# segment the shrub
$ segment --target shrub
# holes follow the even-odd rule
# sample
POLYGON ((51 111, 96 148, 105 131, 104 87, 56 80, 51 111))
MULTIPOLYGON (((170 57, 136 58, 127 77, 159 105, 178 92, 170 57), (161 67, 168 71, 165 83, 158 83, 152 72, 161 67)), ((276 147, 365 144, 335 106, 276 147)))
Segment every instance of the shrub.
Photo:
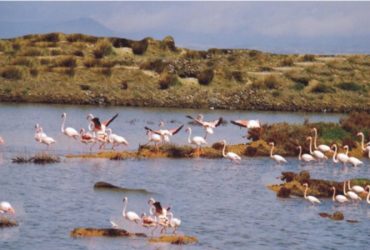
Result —
POLYGON ((98 42, 94 51, 93 52, 94 57, 98 59, 102 58, 109 55, 113 54, 114 52, 112 45, 108 40, 103 40, 98 42))
POLYGON ((65 57, 60 59, 56 61, 56 66, 62 67, 66 67, 73 68, 77 66, 77 62, 76 59, 71 56, 67 57, 65 57))
POLYGON ((253 58, 256 58, 262 55, 263 53, 259 51, 255 50, 251 50, 249 53, 249 56, 253 58))
POLYGON ((343 82, 339 84, 338 83, 337 87, 343 90, 348 91, 358 91, 362 90, 361 84, 360 86, 359 84, 352 82, 343 82))
POLYGON ((193 51, 189 50, 185 53, 184 57, 188 59, 206 59, 208 54, 207 51, 193 51))
POLYGON ((176 49, 174 38, 171 36, 167 36, 163 39, 162 43, 163 43, 165 47, 174 52, 178 51, 177 50, 177 47, 176 49))
POLYGON ((21 65, 29 67, 33 66, 34 64, 33 60, 29 59, 25 57, 19 57, 15 59, 14 59, 12 63, 14 65, 21 65))
POLYGON ((30 71, 30 75, 33 77, 37 77, 39 73, 38 69, 36 68, 31 68, 30 71))
POLYGON ((48 58, 43 58, 40 60, 40 64, 43 65, 49 65, 54 61, 48 58))
POLYGON ((311 54, 307 54, 303 56, 303 61, 308 62, 316 61, 315 60, 315 56, 311 54))
POLYGON ((85 84, 80 84, 80 89, 84 91, 87 91, 91 89, 91 87, 89 85, 85 84))
POLYGON ((110 38, 110 40, 112 44, 115 48, 127 47, 131 47, 131 45, 132 41, 124 38, 110 38))
POLYGON ((214 75, 214 73, 212 69, 208 69, 204 70, 199 73, 198 72, 197 78, 200 84, 203 85, 209 85, 213 79, 214 75))
POLYGON ((232 77, 235 81, 240 82, 240 83, 244 81, 243 77, 243 73, 240 71, 232 71, 231 73, 232 77))
POLYGON ((21 55, 26 56, 41 56, 43 55, 43 51, 39 49, 35 48, 29 48, 25 49, 24 51, 22 51, 21 55))
POLYGON ((88 68, 95 67, 99 65, 99 60, 92 58, 88 58, 84 60, 83 63, 86 68, 88 68))
POLYGON ((366 136, 366 134, 370 135, 370 114, 369 114, 365 112, 351 112, 348 116, 341 119, 340 122, 341 127, 354 135, 361 131, 365 133, 366 136))
POLYGON ((129 89, 128 88, 128 81, 124 80, 125 81, 122 81, 120 85, 120 89, 125 90, 129 89))
POLYGON ((289 67, 294 65, 294 60, 290 57, 286 57, 288 58, 285 58, 282 60, 280 65, 285 67, 289 67))
POLYGON ((7 66, 9 67, 5 67, 1 72, 1 76, 4 78, 11 80, 17 80, 22 79, 23 75, 23 71, 18 67, 14 66, 7 66))
POLYGON ((1 41, 0 39, 0 51, 3 52, 7 51, 8 49, 8 43, 4 41, 1 41))
POLYGON ((269 89, 277 89, 281 86, 281 82, 280 79, 273 75, 271 75, 267 76, 264 80, 264 86, 269 89))
POLYGON ((14 42, 12 45, 12 49, 16 51, 20 50, 22 46, 21 45, 19 42, 14 42))
POLYGON ((164 89, 168 89, 169 87, 177 85, 179 82, 177 76, 175 74, 171 74, 171 73, 166 72, 162 74, 159 81, 159 88, 163 90, 164 89))
POLYGON ((168 63, 163 60, 158 58, 159 59, 148 60, 144 62, 140 65, 140 69, 151 70, 152 70, 160 74, 161 73, 163 72, 166 67, 167 67, 168 63))
POLYGON ((274 71, 272 70, 274 69, 268 66, 261 66, 259 69, 259 71, 268 72, 274 71))
POLYGON ((327 84, 325 83, 318 83, 318 84, 312 87, 311 92, 314 93, 335 93, 335 89, 327 84))
POLYGON ((48 33, 50 34, 45 34, 40 37, 40 41, 55 42, 53 43, 58 42, 59 42, 60 38, 60 34, 58 33, 48 33))
POLYGON ((80 33, 77 33, 68 35, 67 36, 66 38, 68 42, 79 42, 96 43, 98 40, 98 38, 94 36, 81 34, 80 33))
POLYGON ((62 51, 59 49, 54 49, 50 51, 50 54, 53 56, 57 56, 62 54, 62 51))
POLYGON ((103 67, 105 68, 98 68, 96 71, 96 72, 105 76, 106 77, 110 77, 112 75, 112 71, 111 68, 107 67, 103 67))
POLYGON ((84 57, 84 52, 80 50, 77 50, 73 52, 73 55, 76 56, 80 57, 84 57))
POLYGON ((100 67, 104 67, 109 68, 114 67, 116 65, 116 61, 112 60, 106 60, 103 59, 99 61, 98 59, 98 62, 100 67))
POLYGON ((137 55, 143 55, 146 51, 148 47, 148 43, 147 39, 144 39, 140 41, 134 41, 131 43, 131 47, 133 51, 134 54, 137 55))
POLYGON ((70 77, 74 77, 76 72, 75 73, 75 69, 72 67, 70 68, 65 68, 61 69, 61 70, 60 72, 69 76, 70 77))

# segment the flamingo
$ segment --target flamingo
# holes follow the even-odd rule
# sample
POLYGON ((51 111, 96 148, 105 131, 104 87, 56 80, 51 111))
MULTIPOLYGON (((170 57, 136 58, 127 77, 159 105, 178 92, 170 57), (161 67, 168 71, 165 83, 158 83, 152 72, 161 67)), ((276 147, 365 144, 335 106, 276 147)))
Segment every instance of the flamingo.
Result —
POLYGON ((296 147, 299 149, 299 153, 298 158, 300 161, 303 160, 305 162, 315 161, 315 159, 312 155, 308 154, 303 154, 302 156, 302 147, 300 146, 296 147))
POLYGON ((43 132, 42 129, 38 123, 36 123, 35 128, 35 133, 34 137, 37 142, 39 142, 41 137, 47 137, 46 133, 43 132))
POLYGON ((350 180, 348 180, 348 190, 353 190, 357 193, 361 193, 366 191, 365 190, 363 187, 356 185, 351 187, 350 184, 350 180))
POLYGON ((157 151, 158 149, 158 144, 162 142, 162 137, 160 135, 153 132, 149 130, 148 129, 146 133, 148 137, 148 142, 145 144, 143 145, 145 146, 152 142, 153 142, 156 149, 157 151))
POLYGON ((287 161, 283 156, 275 154, 273 154, 274 146, 275 148, 274 142, 270 142, 269 144, 271 147, 270 154, 270 158, 271 158, 277 162, 278 164, 283 163, 287 163, 287 161))
POLYGON ((343 184, 343 192, 345 196, 349 196, 352 200, 362 200, 355 192, 351 191, 346 192, 346 181, 344 181, 343 184))
POLYGON ((138 223, 142 220, 141 219, 135 212, 131 211, 126 212, 127 205, 128 201, 128 198, 126 197, 124 197, 123 201, 124 205, 122 213, 123 217, 128 220, 133 222, 138 223))
POLYGON ((101 132, 105 133, 105 130, 110 124, 112 122, 118 117, 118 113, 117 112, 111 119, 101 122, 99 118, 97 117, 95 117, 91 114, 88 115, 87 118, 89 122, 89 130, 95 132, 93 133, 99 132, 101 132))
POLYGON ((81 128, 80 131, 80 141, 85 144, 89 144, 92 143, 92 145, 90 147, 90 151, 91 151, 96 142, 96 138, 89 132, 86 132, 84 128, 81 128))
POLYGON ((331 150, 331 149, 328 145, 322 144, 318 146, 317 145, 317 130, 318 129, 314 128, 311 130, 314 131, 314 148, 320 150, 320 151, 325 153, 326 152, 330 152, 331 150))
POLYGON ((43 132, 43 128, 41 127, 39 127, 35 135, 35 138, 37 142, 47 145, 47 149, 49 149, 49 146, 52 144, 56 143, 56 142, 53 138, 48 136, 43 132))
MULTIPOLYGON (((177 128, 171 129, 172 130, 164 129, 154 130, 146 126, 144 128, 147 130, 151 131, 153 133, 160 135, 161 137, 162 142, 170 142, 170 137, 176 134, 182 129, 184 125, 182 125, 177 128)), ((160 127, 162 127, 164 126, 164 122, 162 120, 160 123, 160 127)))
POLYGON ((156 227, 157 225, 156 219, 149 215, 148 217, 145 213, 142 213, 141 216, 142 226, 147 227, 156 227))
POLYGON ((168 222, 167 227, 174 228, 173 232, 171 233, 176 234, 177 227, 178 228, 181 224, 181 220, 177 218, 175 218, 174 219, 173 214, 174 213, 170 212, 168 214, 169 219, 168 217, 168 222))
POLYGON ((224 144, 222 152, 223 157, 229 159, 234 162, 236 163, 240 163, 241 159, 241 157, 237 154, 233 152, 229 152, 226 154, 225 155, 226 141, 227 140, 223 140, 223 144, 224 144))
POLYGON ((207 143, 205 139, 203 137, 199 136, 195 136, 191 138, 192 129, 189 127, 184 131, 188 132, 188 143, 191 144, 196 145, 197 147, 197 152, 201 153, 201 147, 202 145, 206 145, 207 143))
POLYGON ((305 187, 304 196, 305 199, 312 203, 313 206, 316 203, 320 204, 321 203, 320 200, 313 196, 307 196, 308 185, 309 184, 305 183, 302 185, 305 187))
POLYGON ((338 152, 337 146, 338 145, 334 144, 333 143, 332 148, 334 148, 333 161, 335 163, 342 162, 340 163, 346 164, 344 163, 348 162, 348 156, 346 154, 340 153, 338 155, 337 150, 338 152))
MULTIPOLYGON (((157 221, 157 226, 162 226, 161 234, 162 233, 164 231, 166 226, 167 228, 168 222, 167 214, 170 209, 170 207, 166 208, 163 208, 160 202, 156 201, 152 198, 151 197, 148 201, 149 207, 150 205, 149 212, 151 216, 152 214, 155 218, 156 223, 157 221)), ((151 232, 153 233, 157 227, 151 232)))
POLYGON ((240 127, 240 128, 243 127, 249 129, 257 128, 261 128, 261 124, 260 124, 259 120, 231 120, 231 123, 240 127))
POLYGON ((312 151, 312 138, 313 137, 309 136, 305 139, 310 141, 310 154, 314 156, 315 158, 320 159, 328 159, 321 151, 317 150, 312 151))
POLYGON ((355 157, 349 157, 348 155, 349 151, 349 147, 350 146, 346 145, 342 148, 346 149, 346 153, 345 153, 348 158, 348 162, 354 166, 354 167, 358 167, 356 166, 363 164, 363 162, 357 158, 355 157))
POLYGON ((223 119, 222 117, 216 120, 207 122, 208 121, 204 121, 204 116, 201 114, 197 114, 199 115, 195 118, 191 117, 193 116, 187 115, 186 117, 193 120, 193 121, 202 126, 205 130, 205 134, 204 138, 205 140, 208 134, 212 134, 214 133, 213 129, 214 129, 220 125, 222 123, 223 119))
POLYGON ((5 201, 1 201, 0 204, 0 214, 4 214, 9 213, 14 215, 15 214, 15 210, 14 209, 9 202, 5 201))
POLYGON ((368 191, 367 199, 366 200, 369 205, 370 203, 370 185, 367 185, 366 188, 368 191))
MULTIPOLYGON (((363 152, 369 151, 369 155, 370 153, 370 149, 364 145, 365 143, 364 144, 365 137, 363 132, 359 132, 358 131, 357 136, 360 136, 361 138, 361 148, 363 152)), ((370 142, 366 143, 369 144, 370 142)))
POLYGON ((1 136, 0 138, 0 144, 4 144, 5 142, 3 138, 1 136))
POLYGON ((106 130, 108 133, 108 141, 112 144, 112 148, 114 151, 114 147, 118 145, 123 145, 128 146, 128 144, 127 140, 123 137, 112 133, 112 129, 111 128, 107 128, 106 130))
POLYGON ((78 139, 80 135, 74 128, 70 127, 65 128, 65 124, 67 115, 66 113, 63 113, 61 117, 62 117, 62 119, 61 132, 67 136, 71 138, 78 139))
POLYGON ((334 186, 330 189, 333 190, 333 194, 332 199, 334 201, 336 201, 340 203, 348 202, 349 200, 343 195, 336 195, 335 197, 336 191, 336 190, 334 186))

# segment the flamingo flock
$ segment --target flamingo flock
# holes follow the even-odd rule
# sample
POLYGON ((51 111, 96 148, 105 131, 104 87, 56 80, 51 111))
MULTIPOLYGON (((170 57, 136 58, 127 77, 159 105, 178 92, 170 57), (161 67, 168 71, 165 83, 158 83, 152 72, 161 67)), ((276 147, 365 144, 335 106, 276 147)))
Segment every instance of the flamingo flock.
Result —
MULTIPOLYGON (((171 207, 163 208, 160 202, 156 201, 152 198, 148 199, 149 211, 149 216, 144 212, 139 216, 136 212, 132 211, 127 211, 128 201, 128 197, 123 197, 123 204, 124 202, 122 213, 123 218, 128 221, 136 224, 148 229, 153 228, 151 232, 153 234, 158 227, 162 227, 160 233, 166 233, 167 228, 173 228, 172 234, 176 234, 177 229, 181 226, 181 219, 174 217, 174 212, 170 211, 171 207)), ((110 222, 113 228, 119 228, 118 224, 111 220, 110 222)))

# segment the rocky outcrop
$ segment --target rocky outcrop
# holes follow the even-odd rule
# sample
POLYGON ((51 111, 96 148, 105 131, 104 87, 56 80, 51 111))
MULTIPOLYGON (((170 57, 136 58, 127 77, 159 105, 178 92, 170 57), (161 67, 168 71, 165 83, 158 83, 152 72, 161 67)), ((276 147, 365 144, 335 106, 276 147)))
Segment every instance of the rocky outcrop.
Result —
POLYGON ((149 242, 152 243, 167 243, 179 245, 193 244, 198 243, 198 239, 196 237, 183 235, 163 235, 159 237, 153 237, 149 239, 149 242))
POLYGON ((71 237, 134 237, 132 236, 141 237, 146 237, 146 234, 140 233, 132 233, 127 231, 123 229, 105 228, 83 228, 79 227, 81 228, 75 228, 70 234, 71 237))
POLYGON ((14 227, 19 225, 18 224, 16 221, 6 218, 0 218, 0 228, 10 227, 14 227))

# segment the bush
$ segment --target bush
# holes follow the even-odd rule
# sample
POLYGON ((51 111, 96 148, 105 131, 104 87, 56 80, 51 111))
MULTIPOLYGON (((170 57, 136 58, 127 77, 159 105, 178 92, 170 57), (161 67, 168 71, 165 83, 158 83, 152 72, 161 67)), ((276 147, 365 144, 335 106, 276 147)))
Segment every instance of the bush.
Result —
POLYGON ((54 49, 50 51, 50 54, 53 56, 57 56, 62 54, 62 51, 59 49, 54 49))
POLYGON ((140 65, 140 69, 148 70, 152 70, 160 74, 161 73, 164 71, 168 64, 168 63, 163 60, 158 58, 159 59, 148 60, 144 62, 140 65))
POLYGON ((56 61, 56 66, 62 67, 66 67, 73 68, 77 66, 77 62, 76 59, 70 56, 71 57, 65 57, 60 59, 56 61))
POLYGON ((365 136, 366 134, 370 135, 370 114, 369 114, 365 112, 351 112, 348 116, 341 119, 340 122, 341 127, 347 131, 355 135, 359 132, 364 132, 365 136))
POLYGON ((115 48, 127 47, 131 47, 131 45, 132 41, 124 38, 110 38, 110 40, 112 44, 115 48))
POLYGON ((361 84, 360 86, 359 84, 352 82, 343 82, 339 84, 338 83, 337 87, 343 90, 348 91, 358 91, 362 90, 361 84))
POLYGON ((286 58, 285 58, 282 60, 280 65, 284 67, 290 67, 294 65, 294 60, 292 58, 288 57, 286 58))
POLYGON ((103 67, 105 68, 99 68, 95 71, 99 74, 101 74, 105 76, 106 77, 110 77, 112 75, 112 71, 111 68, 107 67, 103 67))
POLYGON ((76 56, 80 57, 84 57, 84 52, 80 50, 77 50, 73 52, 73 55, 76 56))
POLYGON ((178 51, 177 50, 177 47, 176 49, 174 38, 171 36, 167 36, 163 39, 162 43, 163 43, 165 47, 174 52, 178 51))
POLYGON ((54 61, 48 58, 43 58, 40 60, 40 64, 43 65, 49 65, 54 61))
POLYGON ((232 71, 231 73, 232 77, 235 81, 240 82, 240 83, 244 81, 243 77, 243 73, 240 71, 232 71))
POLYGON ((175 74, 171 74, 171 73, 166 72, 162 74, 159 81, 159 88, 163 90, 164 89, 168 89, 169 87, 177 85, 179 82, 177 76, 175 74))
POLYGON ((29 48, 25 49, 24 51, 22 51, 21 55, 26 56, 41 56, 43 55, 43 51, 39 49, 35 48, 29 48))
POLYGON ((131 47, 133 51, 134 54, 137 55, 143 55, 146 51, 148 47, 148 43, 147 39, 144 39, 140 41, 134 41, 131 43, 131 47))
POLYGON ((9 46, 8 47, 8 43, 4 41, 0 40, 0 51, 3 52, 7 51, 9 46))
POLYGON ((98 59, 102 58, 106 56, 108 56, 114 53, 114 51, 111 43, 107 40, 102 40, 97 43, 96 48, 93 52, 94 57, 98 59))
POLYGON ((334 88, 325 83, 318 83, 317 85, 312 87, 311 92, 314 93, 334 93, 336 92, 334 88))
POLYGON ((193 51, 189 50, 185 53, 184 57, 188 59, 206 59, 208 54, 207 51, 193 51))
POLYGON ((68 75, 70 77, 74 77, 75 75, 75 70, 72 66, 71 68, 65 68, 61 69, 60 73, 62 73, 68 75))
POLYGON ((281 82, 280 79, 273 75, 271 75, 267 76, 264 80, 264 86, 269 89, 277 89, 281 86, 281 82))
POLYGON ((66 38, 68 42, 79 42, 96 43, 98 40, 98 38, 94 36, 81 34, 80 33, 77 33, 68 35, 67 36, 66 38))
POLYGON ((17 80, 22 79, 23 75, 23 71, 19 68, 15 66, 9 66, 5 68, 1 71, 1 76, 4 78, 11 80, 17 80))
POLYGON ((37 77, 39 73, 38 69, 36 68, 31 68, 30 71, 30 75, 33 77, 37 77))
POLYGON ((88 68, 95 67, 99 65, 99 60, 92 58, 88 58, 84 60, 83 63, 86 68, 88 68))
POLYGON ((80 89, 84 91, 87 91, 91 89, 90 85, 84 84, 80 84, 80 89))
POLYGON ((124 80, 125 81, 122 81, 120 85, 120 89, 125 90, 129 89, 128 88, 128 81, 124 80))
POLYGON ((316 61, 315 60, 315 56, 311 54, 307 54, 303 56, 303 61, 308 62, 316 61))
POLYGON ((54 42, 59 42, 60 38, 60 34, 58 33, 51 33, 42 35, 41 34, 40 41, 52 42, 56 43, 54 42))
POLYGON ((110 68, 115 66, 116 65, 116 61, 112 60, 103 60, 105 59, 98 61, 100 67, 110 68))
POLYGON ((12 49, 16 51, 20 50, 22 46, 21 45, 19 42, 14 42, 12 45, 12 49))
POLYGON ((199 73, 198 72, 197 78, 200 84, 203 85, 209 85, 213 79, 214 75, 214 73, 212 69, 208 69, 204 70, 199 73))
POLYGON ((20 65, 30 67, 34 65, 34 61, 25 57, 19 57, 15 59, 14 59, 12 63, 14 65, 20 65))

